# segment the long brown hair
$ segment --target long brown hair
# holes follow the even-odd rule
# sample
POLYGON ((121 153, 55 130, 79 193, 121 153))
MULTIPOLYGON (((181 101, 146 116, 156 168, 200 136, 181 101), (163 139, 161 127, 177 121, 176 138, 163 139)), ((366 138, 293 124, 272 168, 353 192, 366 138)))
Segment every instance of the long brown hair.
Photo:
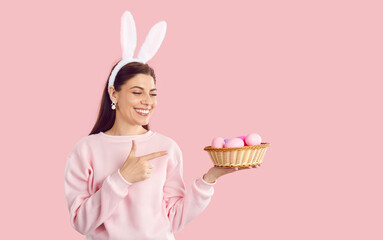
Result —
MULTIPOLYGON (((108 81, 107 79, 105 86, 102 97, 100 105, 98 117, 96 122, 94 126, 89 135, 95 134, 109 130, 113 125, 115 121, 116 115, 116 110, 111 109, 112 102, 109 96, 108 87, 108 81)), ((152 76, 156 85, 156 80, 155 76, 154 71, 149 65, 137 62, 131 62, 122 67, 117 74, 113 86, 118 93, 121 89, 121 88, 128 80, 132 78, 138 74, 146 74, 152 76)), ((147 130, 149 130, 149 124, 141 126, 147 130)), ((118 64, 115 64, 110 72, 109 77, 114 67, 118 64)))

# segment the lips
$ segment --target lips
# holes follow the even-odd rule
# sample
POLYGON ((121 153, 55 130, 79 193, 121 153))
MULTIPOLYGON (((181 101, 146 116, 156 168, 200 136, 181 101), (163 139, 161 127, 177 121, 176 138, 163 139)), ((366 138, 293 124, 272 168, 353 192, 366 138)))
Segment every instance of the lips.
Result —
POLYGON ((149 112, 149 109, 135 108, 134 108, 136 112, 137 113, 142 116, 148 116, 149 112))

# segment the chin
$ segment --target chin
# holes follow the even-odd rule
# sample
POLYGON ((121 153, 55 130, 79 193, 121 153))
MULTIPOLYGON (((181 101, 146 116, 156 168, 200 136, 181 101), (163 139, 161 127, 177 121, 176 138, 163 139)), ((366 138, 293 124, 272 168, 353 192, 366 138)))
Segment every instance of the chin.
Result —
POLYGON ((140 124, 138 125, 142 125, 141 126, 149 124, 149 121, 142 121, 138 123, 140 124))

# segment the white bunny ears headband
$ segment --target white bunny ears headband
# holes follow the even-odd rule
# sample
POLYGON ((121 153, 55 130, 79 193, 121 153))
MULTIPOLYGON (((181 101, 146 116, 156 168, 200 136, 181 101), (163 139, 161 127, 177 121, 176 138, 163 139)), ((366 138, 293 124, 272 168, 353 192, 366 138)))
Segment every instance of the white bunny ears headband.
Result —
POLYGON ((155 54, 160 47, 165 36, 167 25, 165 21, 159 22, 152 27, 149 32, 136 58, 133 57, 137 42, 137 37, 135 23, 132 15, 129 11, 125 11, 122 16, 121 21, 121 33, 120 31, 121 38, 122 56, 122 60, 116 65, 111 74, 109 80, 108 88, 114 85, 115 78, 118 72, 122 67, 128 63, 133 62, 138 62, 145 63, 151 59, 155 54))

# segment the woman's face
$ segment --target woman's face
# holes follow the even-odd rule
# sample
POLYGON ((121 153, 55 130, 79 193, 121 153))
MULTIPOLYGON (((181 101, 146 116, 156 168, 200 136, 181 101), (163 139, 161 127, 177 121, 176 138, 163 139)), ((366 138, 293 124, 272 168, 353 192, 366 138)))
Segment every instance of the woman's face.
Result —
POLYGON ((124 84, 119 92, 114 91, 113 96, 117 97, 112 101, 117 102, 116 115, 126 122, 132 125, 146 125, 149 123, 149 119, 157 103, 156 100, 156 90, 153 77, 149 75, 143 74, 137 74, 136 76, 130 79, 124 84))

